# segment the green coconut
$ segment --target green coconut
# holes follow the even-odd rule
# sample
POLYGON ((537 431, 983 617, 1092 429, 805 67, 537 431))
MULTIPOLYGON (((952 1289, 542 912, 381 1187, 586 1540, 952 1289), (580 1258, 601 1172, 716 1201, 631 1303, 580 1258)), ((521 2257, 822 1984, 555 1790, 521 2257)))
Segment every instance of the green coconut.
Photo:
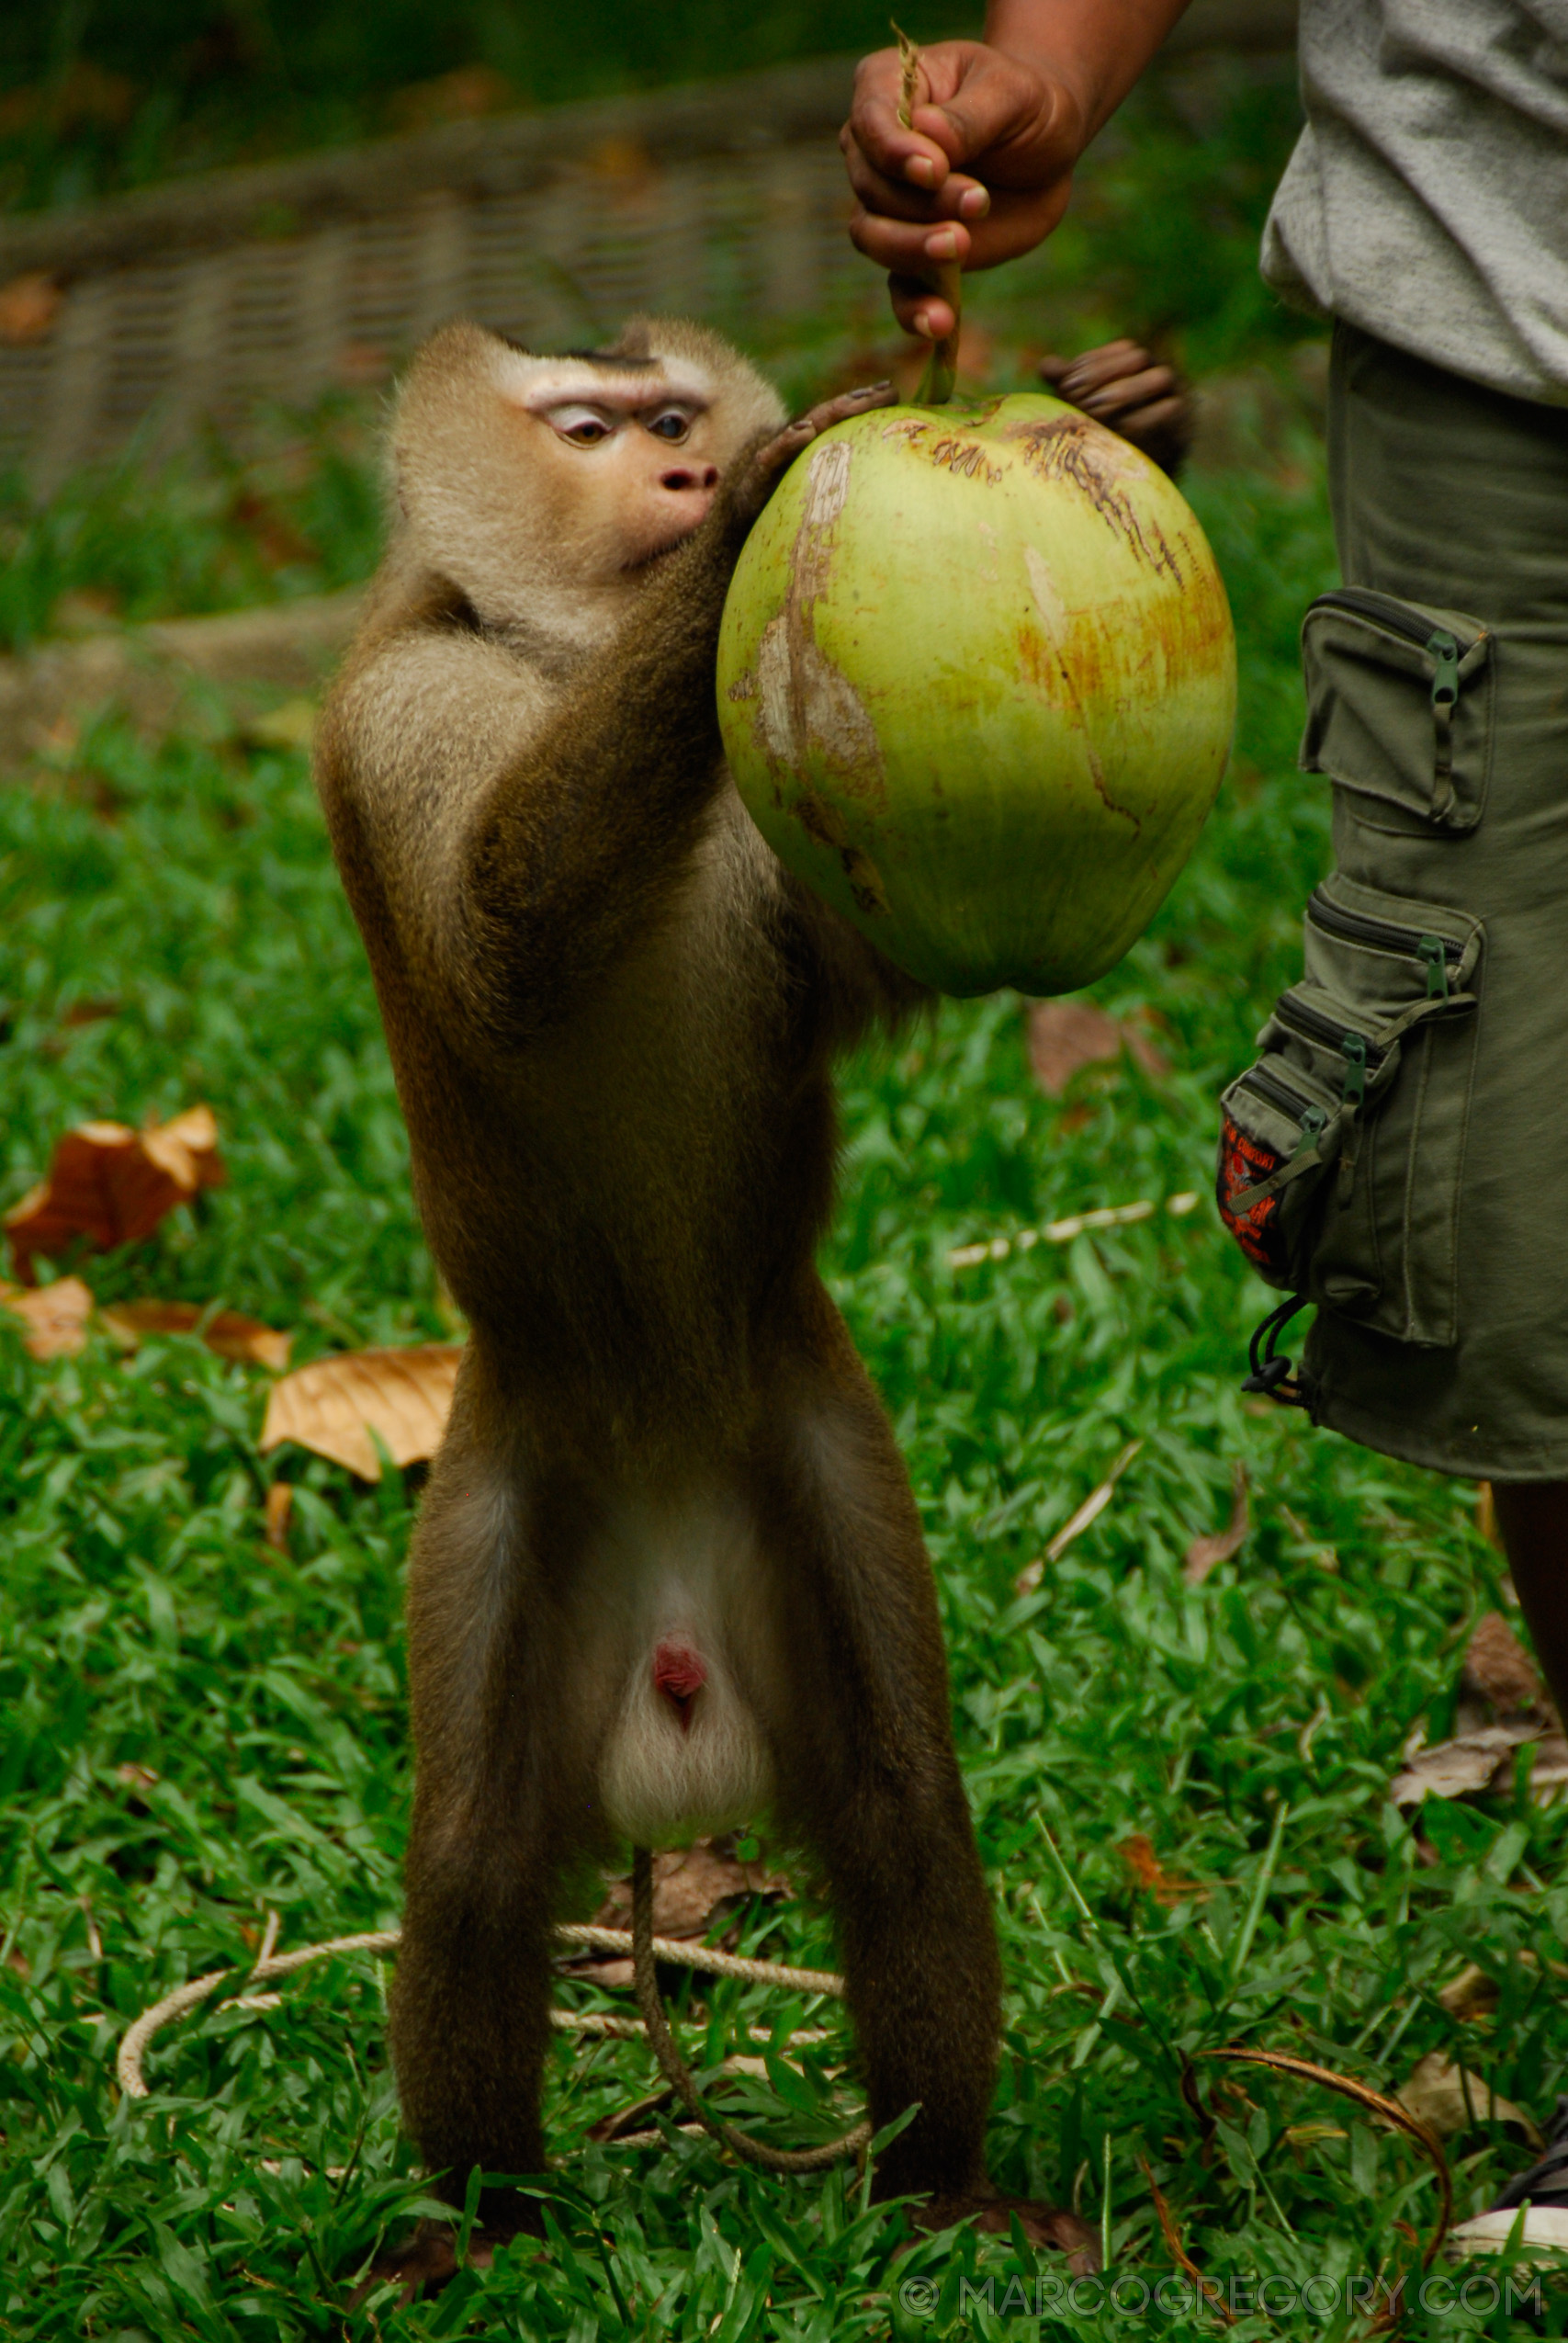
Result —
POLYGON ((1056 399, 1030 393, 949 406, 885 408, 836 426, 809 446, 781 482, 746 543, 728 594, 719 641, 718 707, 726 751, 741 799, 779 858, 906 971, 947 993, 970 996, 1009 984, 1037 995, 1077 990, 1113 966, 1147 925, 1189 855, 1218 788, 1232 738, 1235 691, 1234 634, 1220 573, 1198 521, 1173 482, 1126 442, 1056 399))

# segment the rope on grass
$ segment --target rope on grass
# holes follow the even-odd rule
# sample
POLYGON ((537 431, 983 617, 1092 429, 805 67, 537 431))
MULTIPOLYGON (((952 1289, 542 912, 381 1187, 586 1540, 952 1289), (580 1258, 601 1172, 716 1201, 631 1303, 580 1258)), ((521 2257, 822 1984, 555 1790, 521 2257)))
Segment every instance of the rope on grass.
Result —
MULTIPOLYGON (((701 1945, 652 1936, 650 1925, 648 1933, 649 1960, 795 1992, 843 1998, 845 1984, 837 1974, 744 1958, 701 1945)), ((116 2052, 116 2075, 121 2090, 131 2100, 149 2097, 142 2062, 156 2035, 166 2026, 198 2006, 236 1972, 227 1966, 184 1984, 144 2010, 128 2029, 116 2052)), ((399 1950, 400 1930, 375 1931, 341 1936, 281 1954, 275 1953, 278 1918, 270 1913, 260 1955, 245 1978, 246 1986, 262 1986, 336 1954, 364 1952, 383 1957, 399 1950)), ((558 2031, 616 2039, 643 2039, 649 2031, 644 2020, 607 2013, 553 2009, 549 2020, 558 2031)), ((553 1931, 559 1944, 635 1957, 634 1933, 591 1924, 565 1924, 553 1931)), ((221 2006, 260 2011, 279 2006, 281 1995, 249 1991, 228 1998, 221 2006)), ((791 2035, 790 2043, 811 2047, 827 2038, 818 2030, 791 2035)), ((822 2151, 808 2151, 820 2161, 822 2151)))
MULTIPOLYGON (((794 2151, 777 2149, 750 2136, 710 2111, 671 2035, 659 1992, 656 1972, 657 1942, 652 1934, 652 1854, 639 1847, 633 1853, 633 1952, 635 1986, 648 2035, 665 2077, 697 2122, 719 2142, 741 2158, 778 2173, 817 2170, 863 2150, 873 2135, 870 2122, 863 2121, 836 2139, 811 2149, 794 2151)), ((841 1980, 833 1981, 841 1995, 841 1980)))

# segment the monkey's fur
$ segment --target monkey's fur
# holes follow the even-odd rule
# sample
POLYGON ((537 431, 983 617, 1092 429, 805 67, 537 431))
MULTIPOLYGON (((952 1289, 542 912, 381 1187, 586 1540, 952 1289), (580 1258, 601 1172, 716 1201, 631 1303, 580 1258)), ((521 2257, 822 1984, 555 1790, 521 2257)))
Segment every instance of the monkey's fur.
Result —
MULTIPOLYGON (((947 1676, 931 1568, 892 1430, 813 1264, 834 1193, 833 1053, 910 1012, 917 990, 784 871, 742 810, 723 763, 713 698, 716 633, 728 579, 752 515, 809 424, 781 443, 776 394, 726 345, 690 325, 647 322, 598 358, 539 361, 470 325, 445 328, 414 360, 390 434, 402 519, 321 728, 318 777, 344 880, 368 948, 409 1131, 416 1196, 434 1256, 471 1326, 448 1432, 426 1488, 412 1562, 408 1627, 417 1777, 390 2039, 405 2117, 431 2169, 460 2202, 468 2169, 538 2174, 551 1930, 564 1881, 617 1841, 737 1824, 763 1804, 814 1852, 829 1886, 873 2125, 920 2111, 879 2164, 879 2192, 923 2191, 958 2211, 987 2190, 982 2144, 998 2031, 999 1970, 991 1916, 952 1741, 947 1676), (696 531, 653 560, 620 560, 614 514, 592 504, 592 455, 538 438, 537 383, 583 395, 675 382, 698 401, 714 502, 696 531)), ((525 2222, 528 2201, 491 2191, 480 2215, 494 2235, 525 2222)))

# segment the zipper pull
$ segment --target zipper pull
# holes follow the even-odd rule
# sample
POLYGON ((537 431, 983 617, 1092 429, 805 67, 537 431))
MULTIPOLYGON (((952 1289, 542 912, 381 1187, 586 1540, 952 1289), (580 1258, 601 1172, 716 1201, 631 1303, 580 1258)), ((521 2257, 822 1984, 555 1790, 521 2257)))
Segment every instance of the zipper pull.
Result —
POLYGON ((1436 663, 1430 695, 1434 724, 1434 799, 1431 819, 1446 823, 1454 803, 1452 718, 1459 693, 1459 644, 1448 631, 1438 628, 1429 638, 1425 648, 1436 663))
POLYGON ((1320 1107, 1309 1105, 1302 1113, 1299 1119, 1302 1136, 1292 1151, 1292 1159, 1321 1136, 1327 1125, 1328 1117, 1326 1111, 1320 1107))
POLYGON ((1448 1001, 1450 993, 1446 946, 1442 939, 1430 934, 1420 936, 1416 955, 1427 966, 1427 998, 1448 1001))
POLYGON ((1435 708, 1444 706, 1450 708, 1459 696, 1459 682, 1458 672, 1460 650, 1456 638, 1445 630, 1438 629, 1429 637, 1425 648, 1436 663, 1431 691, 1431 699, 1435 708))
POLYGON ((1348 1105, 1358 1105, 1364 1098, 1367 1064, 1367 1043, 1365 1037, 1357 1033, 1348 1032, 1342 1036, 1340 1047, 1345 1061, 1344 1086, 1343 1095, 1348 1105))

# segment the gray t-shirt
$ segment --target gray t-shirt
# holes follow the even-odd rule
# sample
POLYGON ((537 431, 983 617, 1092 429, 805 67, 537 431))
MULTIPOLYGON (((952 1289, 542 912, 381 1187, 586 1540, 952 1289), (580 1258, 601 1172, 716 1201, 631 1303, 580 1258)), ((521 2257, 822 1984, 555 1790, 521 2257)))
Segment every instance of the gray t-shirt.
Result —
POLYGON ((1305 126, 1277 192, 1263 239, 1262 273, 1286 298, 1345 319, 1393 345, 1480 383, 1532 400, 1568 404, 1568 0, 1302 0, 1300 50, 1305 126))

